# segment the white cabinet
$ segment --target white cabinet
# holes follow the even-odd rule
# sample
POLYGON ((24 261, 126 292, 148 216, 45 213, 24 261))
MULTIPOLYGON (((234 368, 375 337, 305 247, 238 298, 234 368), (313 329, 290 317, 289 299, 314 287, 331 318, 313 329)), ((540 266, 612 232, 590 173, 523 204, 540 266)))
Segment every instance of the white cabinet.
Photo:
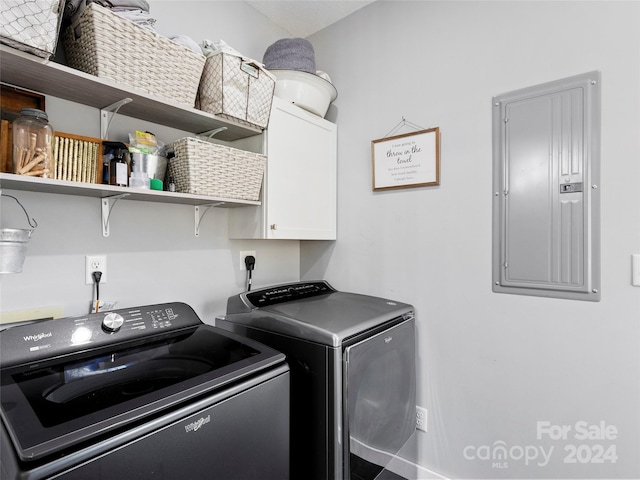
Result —
POLYGON ((287 239, 310 240, 336 240, 337 128, 335 124, 306 111, 275 96, 268 127, 264 134, 264 151, 267 155, 267 169, 263 186, 261 206, 229 210, 229 237, 236 239, 287 239))

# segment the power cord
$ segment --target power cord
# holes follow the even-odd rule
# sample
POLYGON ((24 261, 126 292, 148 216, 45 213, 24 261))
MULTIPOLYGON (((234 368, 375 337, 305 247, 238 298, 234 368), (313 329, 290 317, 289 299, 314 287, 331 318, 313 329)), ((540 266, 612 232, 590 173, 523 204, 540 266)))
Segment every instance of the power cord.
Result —
POLYGON ((99 311, 99 286, 102 275, 102 272, 98 271, 94 271, 92 274, 93 279, 94 279, 96 295, 95 305, 94 309, 94 313, 100 312, 99 311))
POLYGON ((247 291, 251 291, 252 275, 252 271, 254 270, 255 266, 256 259, 253 255, 249 255, 245 257, 245 264, 247 271, 247 291))

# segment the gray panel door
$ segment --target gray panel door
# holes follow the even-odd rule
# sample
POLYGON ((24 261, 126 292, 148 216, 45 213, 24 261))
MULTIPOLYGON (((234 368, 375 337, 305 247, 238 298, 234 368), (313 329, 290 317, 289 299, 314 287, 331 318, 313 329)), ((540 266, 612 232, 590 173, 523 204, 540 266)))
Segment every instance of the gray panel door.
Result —
POLYGON ((344 353, 345 365, 347 416, 345 420, 349 435, 349 452, 369 462, 383 467, 387 465, 392 455, 397 454, 415 430, 416 393, 415 346, 415 321, 411 318, 393 327, 346 348, 344 353))
POLYGON ((599 196, 597 192, 599 137, 599 73, 591 73, 494 97, 494 291, 590 300, 599 300, 599 196))

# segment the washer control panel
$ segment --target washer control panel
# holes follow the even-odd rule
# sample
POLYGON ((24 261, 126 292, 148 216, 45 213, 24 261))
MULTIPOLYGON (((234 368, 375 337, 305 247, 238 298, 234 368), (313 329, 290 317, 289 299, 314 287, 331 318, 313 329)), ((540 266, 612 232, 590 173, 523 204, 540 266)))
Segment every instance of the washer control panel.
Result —
POLYGON ((183 303, 168 303, 101 312, 78 316, 30 322, 8 327, 0 332, 0 363, 4 367, 62 355, 90 348, 94 349, 100 346, 183 328, 203 324, 190 306, 183 303))

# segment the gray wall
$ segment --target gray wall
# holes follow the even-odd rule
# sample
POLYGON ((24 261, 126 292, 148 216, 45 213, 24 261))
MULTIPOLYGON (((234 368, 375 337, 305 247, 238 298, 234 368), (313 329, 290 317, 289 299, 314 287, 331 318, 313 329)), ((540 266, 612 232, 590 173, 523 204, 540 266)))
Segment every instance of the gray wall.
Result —
MULTIPOLYGON (((121 200, 115 204, 110 221, 110 237, 102 237, 100 222, 100 200, 93 198, 50 195, 4 190, 18 197, 39 224, 28 247, 28 253, 22 274, 1 274, 0 310, 5 317, 24 310, 40 309, 46 313, 53 307, 64 315, 86 314, 93 294, 92 286, 84 283, 85 254, 107 254, 108 282, 100 288, 101 299, 117 301, 119 307, 171 301, 184 301, 191 305, 206 322, 213 323, 215 316, 225 312, 227 297, 245 289, 245 273, 239 270, 239 251, 254 250, 258 252, 253 287, 299 280, 299 241, 229 241, 227 233, 227 209, 211 208, 202 221, 199 239, 194 236, 194 209, 188 206, 121 200)), ((222 39, 245 55, 260 60, 267 46, 287 34, 267 20, 264 16, 242 2, 187 2, 151 0, 151 11, 157 19, 156 30, 165 35, 185 34, 197 41, 222 39)), ((46 102, 51 124, 59 131, 99 137, 99 111, 48 96, 46 102)), ((112 123, 109 139, 127 141, 127 133, 137 129, 154 131, 165 143, 188 134, 118 115, 112 123)), ((24 216, 13 201, 2 201, 2 227, 25 227, 24 216)))
POLYGON ((630 254, 640 253, 640 19, 640 2, 378 1, 310 38, 324 69, 331 75, 339 93, 331 113, 339 125, 339 240, 334 244, 315 242, 301 244, 302 278, 325 277, 338 288, 398 299, 416 305, 419 339, 419 404, 428 408, 428 433, 419 432, 415 447, 406 454, 422 466, 453 478, 639 478, 640 288, 630 285, 630 254), (492 203, 491 96, 592 70, 602 71, 602 301, 597 303, 497 294, 491 292, 491 207, 492 203), (424 128, 441 127, 441 186, 374 193, 371 189, 371 141, 382 137, 404 118, 424 128), (600 425, 601 421, 618 432, 600 440, 580 439, 581 422, 600 425), (565 439, 552 440, 536 428, 546 422, 571 428, 565 439), (618 456, 615 464, 609 458, 597 463, 598 445, 618 456), (572 444, 587 463, 569 463, 572 444), (484 460, 501 448, 507 447, 506 460, 484 460), (526 464, 523 451, 539 455, 526 464))

